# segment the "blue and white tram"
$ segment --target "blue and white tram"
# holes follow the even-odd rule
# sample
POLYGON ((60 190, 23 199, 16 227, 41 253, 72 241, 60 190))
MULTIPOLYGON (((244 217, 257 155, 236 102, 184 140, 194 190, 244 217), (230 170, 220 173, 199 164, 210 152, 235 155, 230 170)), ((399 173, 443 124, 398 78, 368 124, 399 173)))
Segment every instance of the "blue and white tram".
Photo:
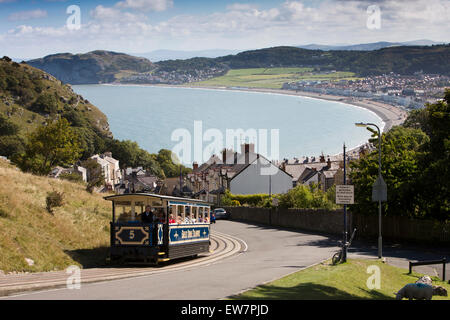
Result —
POLYGON ((111 262, 142 261, 149 263, 156 263, 184 257, 195 256, 202 253, 208 253, 210 244, 210 205, 202 200, 181 198, 145 193, 127 194, 108 196, 103 199, 112 201, 112 213, 110 258, 111 262))

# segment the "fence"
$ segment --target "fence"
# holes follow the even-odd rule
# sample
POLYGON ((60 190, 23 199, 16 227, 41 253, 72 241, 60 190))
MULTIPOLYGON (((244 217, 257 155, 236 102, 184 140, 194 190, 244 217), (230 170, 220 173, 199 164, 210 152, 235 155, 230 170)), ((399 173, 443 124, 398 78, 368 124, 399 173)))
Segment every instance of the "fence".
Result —
MULTIPOLYGON (((338 235, 342 235, 344 222, 343 210, 288 209, 282 208, 273 209, 265 208, 239 207, 226 207, 226 210, 231 213, 232 220, 239 220, 264 224, 273 226, 286 227, 338 235)), ((421 220, 395 216, 387 216, 382 218, 382 231, 383 239, 394 241, 405 242, 450 244, 450 222, 441 222, 429 220, 421 220)), ((378 215, 369 215, 357 214, 349 212, 347 218, 349 231, 356 227, 358 230, 357 234, 358 238, 369 238, 373 239, 378 237, 378 215)))

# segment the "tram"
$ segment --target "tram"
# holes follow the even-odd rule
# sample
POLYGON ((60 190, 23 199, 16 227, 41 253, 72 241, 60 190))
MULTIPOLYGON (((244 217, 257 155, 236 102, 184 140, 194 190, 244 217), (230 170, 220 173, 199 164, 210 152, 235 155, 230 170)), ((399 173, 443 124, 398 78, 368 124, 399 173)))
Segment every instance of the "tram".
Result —
POLYGON ((147 193, 134 193, 108 196, 103 198, 112 202, 111 240, 109 259, 111 263, 117 262, 122 263, 132 261, 140 261, 154 264, 184 257, 193 257, 199 254, 209 252, 210 240, 210 205, 202 200, 181 198, 147 193))

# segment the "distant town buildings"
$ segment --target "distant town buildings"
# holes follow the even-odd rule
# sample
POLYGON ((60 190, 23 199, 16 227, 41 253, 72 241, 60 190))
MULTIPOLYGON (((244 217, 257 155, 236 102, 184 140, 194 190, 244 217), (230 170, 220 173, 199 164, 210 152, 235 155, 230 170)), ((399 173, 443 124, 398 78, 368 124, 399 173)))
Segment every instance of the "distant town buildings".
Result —
POLYGON ((433 102, 441 95, 445 88, 450 86, 450 77, 442 75, 437 75, 418 73, 411 75, 402 75, 391 73, 379 76, 372 76, 361 79, 355 80, 323 81, 319 80, 315 81, 301 81, 286 83, 283 85, 283 89, 294 90, 324 94, 350 97, 365 98, 390 104, 400 106, 406 109, 415 109, 423 107, 426 102, 433 102))
POLYGON ((129 76, 121 78, 120 81, 122 83, 131 83, 154 84, 163 84, 178 85, 182 84, 202 81, 206 80, 222 75, 226 72, 225 68, 210 67, 210 68, 195 69, 193 70, 183 72, 178 70, 174 71, 164 71, 160 70, 143 73, 136 74, 129 76))

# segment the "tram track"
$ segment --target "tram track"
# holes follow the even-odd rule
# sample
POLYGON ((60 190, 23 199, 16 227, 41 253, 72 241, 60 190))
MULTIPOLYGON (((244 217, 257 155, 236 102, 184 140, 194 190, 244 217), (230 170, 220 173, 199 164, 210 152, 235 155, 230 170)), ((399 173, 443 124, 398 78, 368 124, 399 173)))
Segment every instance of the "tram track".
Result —
MULTIPOLYGON (((210 252, 192 259, 185 259, 173 260, 160 266, 132 267, 114 267, 98 268, 80 269, 80 285, 85 284, 98 282, 140 277, 184 270, 189 268, 209 265, 244 252, 247 250, 247 244, 242 240, 237 238, 223 233, 212 231, 210 239, 211 241, 210 252)), ((71 275, 63 271, 0 276, 0 296, 6 296, 16 294, 27 291, 39 291, 49 289, 66 287, 67 278, 71 275)))

